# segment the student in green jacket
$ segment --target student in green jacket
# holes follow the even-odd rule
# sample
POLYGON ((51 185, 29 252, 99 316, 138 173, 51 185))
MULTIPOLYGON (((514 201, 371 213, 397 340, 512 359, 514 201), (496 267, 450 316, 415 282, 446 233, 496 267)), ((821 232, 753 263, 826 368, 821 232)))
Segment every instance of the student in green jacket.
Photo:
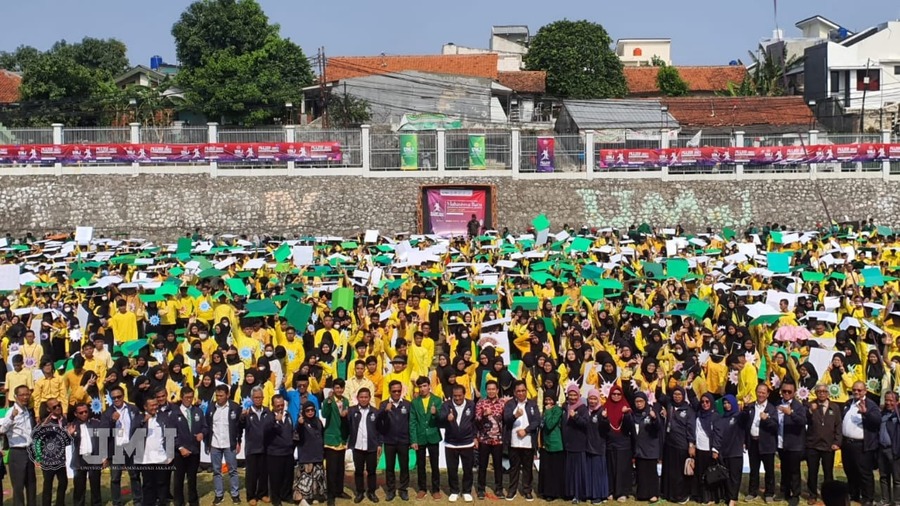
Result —
POLYGON ((431 491, 433 499, 440 499, 439 444, 441 440, 441 434, 437 424, 438 415, 441 409, 442 403, 441 398, 431 393, 430 379, 426 376, 421 376, 415 381, 418 388, 418 395, 413 399, 410 417, 410 440, 412 448, 416 451, 416 466, 418 478, 418 488, 417 499, 424 499, 427 493, 427 473, 425 461, 427 452, 432 472, 431 491))
POLYGON ((349 402, 343 395, 345 384, 343 379, 338 378, 333 381, 332 391, 325 400, 322 407, 322 415, 325 419, 324 436, 324 452, 326 467, 326 482, 328 505, 334 505, 337 498, 344 498, 349 499, 349 495, 343 492, 345 454, 349 432, 349 426, 347 422, 347 416, 349 409, 349 402))
POLYGON ((544 396, 544 410, 542 416, 542 424, 540 430, 540 459, 538 493, 544 500, 551 501, 565 496, 566 460, 566 455, 564 451, 561 430, 562 409, 557 404, 553 394, 544 396))

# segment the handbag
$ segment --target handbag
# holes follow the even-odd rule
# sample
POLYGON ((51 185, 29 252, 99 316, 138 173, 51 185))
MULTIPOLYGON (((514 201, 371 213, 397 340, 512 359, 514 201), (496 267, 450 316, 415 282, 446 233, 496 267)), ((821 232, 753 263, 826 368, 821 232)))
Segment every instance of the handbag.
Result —
POLYGON ((693 476, 695 471, 695 462, 694 458, 689 458, 685 460, 684 469, 684 476, 693 476))
POLYGON ((728 479, 729 475, 728 469, 724 466, 716 462, 707 469, 703 477, 703 481, 709 486, 716 486, 724 482, 728 479))

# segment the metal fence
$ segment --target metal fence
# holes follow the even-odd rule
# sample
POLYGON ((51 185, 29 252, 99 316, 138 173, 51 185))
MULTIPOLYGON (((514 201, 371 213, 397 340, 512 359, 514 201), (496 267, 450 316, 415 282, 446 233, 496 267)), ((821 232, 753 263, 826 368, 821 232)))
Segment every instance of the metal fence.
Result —
POLYGON ((538 168, 541 160, 546 154, 538 151, 539 140, 543 137, 551 137, 554 141, 554 149, 553 172, 586 172, 585 145, 584 138, 579 135, 557 135, 553 136, 520 136, 520 172, 539 172, 538 168))
POLYGON ((267 128, 263 129, 218 129, 218 143, 246 143, 269 142, 286 142, 286 136, 284 128, 267 128))
POLYGON ((445 135, 445 161, 447 170, 465 170, 470 169, 470 135, 479 135, 484 136, 484 152, 485 169, 494 170, 507 170, 512 168, 512 136, 510 131, 448 131, 445 135))
POLYGON ((342 159, 340 162, 335 162, 325 161, 297 164, 296 168, 311 168, 322 167, 351 166, 358 167, 362 165, 362 135, 361 130, 295 130, 295 142, 340 142, 342 159))
POLYGON ((110 127, 93 127, 89 128, 66 128, 62 130, 62 144, 114 144, 129 143, 131 140, 131 131, 129 127, 110 128, 110 127))
MULTIPOLYGON (((396 133, 380 134, 372 133, 370 137, 370 168, 374 171, 387 171, 398 170, 402 169, 401 158, 402 149, 400 140, 401 134, 396 133)), ((419 171, 436 171, 438 158, 437 151, 437 132, 417 132, 417 166, 419 171)))
MULTIPOLYGON (((697 145, 700 147, 733 147, 736 143, 736 136, 727 134, 718 134, 702 135, 702 132, 697 145)), ((679 148, 692 147, 688 145, 695 138, 692 135, 680 134, 677 140, 670 143, 670 147, 675 148, 679 148)))
MULTIPOLYGON (((881 143, 883 139, 881 134, 836 134, 820 133, 818 139, 818 144, 852 144, 881 143)), ((838 164, 827 164, 826 171, 841 172, 878 172, 882 170, 882 163, 879 161, 871 161, 867 162, 846 162, 838 164)))
POLYGON ((52 128, 5 128, 0 125, 0 145, 35 144, 53 144, 53 132, 52 128))
POLYGON ((201 144, 208 142, 208 127, 188 127, 184 126, 180 127, 171 126, 161 127, 143 126, 140 130, 140 140, 144 143, 171 144, 201 144))

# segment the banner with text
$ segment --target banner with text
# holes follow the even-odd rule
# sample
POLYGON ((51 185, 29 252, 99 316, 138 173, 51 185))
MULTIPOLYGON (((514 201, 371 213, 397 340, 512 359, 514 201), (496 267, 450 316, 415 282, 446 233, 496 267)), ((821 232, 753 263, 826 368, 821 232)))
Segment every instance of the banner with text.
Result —
POLYGON ((486 168, 485 149, 486 143, 484 134, 469 134, 469 169, 481 170, 486 168))
POLYGON ((466 226, 473 214, 483 225, 487 210, 487 191, 478 189, 432 188, 426 190, 428 216, 431 227, 431 233, 442 235, 464 235, 468 232, 466 226))
POLYGON ((288 162, 304 163, 323 162, 342 162, 341 144, 337 142, 296 142, 290 143, 147 144, 42 145, 0 145, 0 165, 59 163, 65 165, 107 163, 199 163, 215 161, 221 163, 288 162))
POLYGON ((551 137, 537 137, 537 149, 538 157, 537 172, 555 172, 555 138, 551 137))
POLYGON ((402 134, 399 136, 401 153, 400 152, 401 164, 400 168, 403 170, 418 170, 418 139, 417 134, 402 134))

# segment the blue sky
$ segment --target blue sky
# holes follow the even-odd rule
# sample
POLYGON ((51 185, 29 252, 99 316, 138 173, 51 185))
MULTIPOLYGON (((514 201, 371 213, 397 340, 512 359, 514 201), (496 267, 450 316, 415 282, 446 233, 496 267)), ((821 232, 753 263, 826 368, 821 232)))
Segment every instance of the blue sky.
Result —
MULTIPOLYGON (((307 55, 314 55, 318 46, 325 46, 327 56, 393 54, 437 54, 444 43, 487 48, 491 25, 526 24, 535 33, 540 26, 559 19, 586 19, 603 24, 613 38, 672 38, 672 61, 679 65, 718 65, 739 58, 747 60, 747 50, 755 48, 760 39, 770 36, 776 23, 772 0, 515 0, 457 0, 453 2, 381 0, 315 1, 301 0, 259 0, 271 20, 280 24, 283 34, 302 46, 307 55)), ((152 2, 129 0, 30 0, 4 2, 4 28, 0 32, 0 50, 12 50, 23 43, 45 50, 58 39, 76 41, 86 36, 120 39, 127 44, 132 63, 149 65, 151 55, 160 54, 169 63, 176 59, 170 28, 191 0, 163 0, 152 2)), ((780 0, 777 21, 787 37, 798 33, 793 23, 819 13, 853 32, 900 16, 900 3, 896 0, 780 0)))

